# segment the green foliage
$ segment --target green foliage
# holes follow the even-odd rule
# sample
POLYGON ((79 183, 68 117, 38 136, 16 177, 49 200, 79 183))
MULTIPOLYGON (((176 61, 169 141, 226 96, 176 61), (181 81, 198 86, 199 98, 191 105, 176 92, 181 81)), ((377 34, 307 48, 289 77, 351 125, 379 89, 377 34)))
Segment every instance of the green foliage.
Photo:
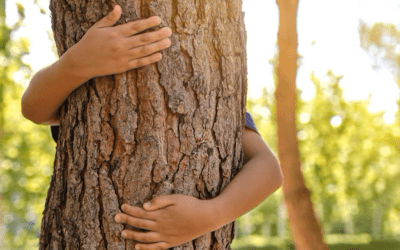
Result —
MULTIPOLYGON (((400 170, 398 166, 400 159, 400 107, 397 111, 394 124, 386 124, 383 119, 383 112, 373 113, 368 111, 370 99, 350 102, 345 101, 339 83, 342 76, 335 76, 332 72, 327 71, 327 82, 323 82, 311 73, 310 78, 317 92, 311 101, 302 100, 298 90, 297 100, 296 119, 302 170, 307 186, 312 192, 314 207, 322 224, 325 234, 367 234, 375 238, 400 238, 400 170), (379 206, 383 211, 378 211, 379 206)), ((395 52, 395 45, 400 45, 400 33, 393 24, 377 23, 371 28, 360 23, 360 45, 367 51, 375 49, 375 59, 381 51, 386 52, 383 60, 395 69, 394 76, 400 89, 400 79, 396 74, 400 68, 399 52, 395 52)), ((263 89, 262 97, 256 100, 247 99, 247 109, 253 116, 257 127, 265 141, 277 153, 274 89, 263 89)), ((238 219, 238 238, 248 239, 250 235, 270 236, 262 233, 258 226, 266 222, 252 219, 257 217, 259 213, 272 214, 268 221, 276 228, 278 202, 282 202, 280 189, 249 214, 249 220, 256 224, 248 234, 242 233, 242 218, 238 219)), ((275 67, 273 76, 276 84, 277 54, 270 62, 275 67)), ((276 236, 276 230, 270 230, 271 236, 276 236)), ((400 98, 396 104, 400 106, 400 98)))
MULTIPOLYGON (((374 201, 378 201, 383 207, 383 225, 382 232, 384 237, 392 237, 400 235, 399 221, 399 210, 400 170, 397 165, 400 161, 399 144, 400 130, 398 124, 387 125, 384 121, 382 112, 372 113, 368 111, 369 100, 356 101, 350 102, 345 101, 339 83, 342 76, 336 76, 329 70, 327 74, 328 82, 322 82, 311 73, 310 78, 314 84, 316 91, 314 98, 309 101, 297 99, 297 121, 299 148, 301 156, 302 170, 307 185, 312 192, 312 198, 326 233, 371 233, 374 201)), ((264 95, 257 100, 248 99, 247 108, 254 118, 257 127, 265 141, 276 151, 276 134, 275 109, 273 91, 264 89, 264 95)), ((265 215, 262 220, 250 219, 256 228, 264 223, 266 218, 269 223, 276 223, 276 211, 278 202, 281 202, 280 192, 277 192, 251 212, 253 218, 259 217, 259 213, 270 214, 271 218, 265 215)), ((260 234, 261 230, 253 230, 252 234, 260 234)), ((238 233, 238 238, 247 235, 238 233)), ((242 222, 240 217, 237 221, 242 222)))
MULTIPOLYGON (((0 222, 0 249, 37 249, 42 213, 50 180, 55 151, 54 146, 51 142, 51 134, 48 126, 39 126, 24 118, 21 112, 21 99, 24 89, 20 82, 15 82, 14 75, 23 75, 24 80, 30 79, 32 72, 30 66, 22 61, 23 56, 29 53, 29 42, 25 37, 17 40, 11 40, 11 34, 19 29, 25 16, 23 4, 16 4, 20 18, 12 28, 5 26, 5 15, 0 15, 0 148, 0 189, 1 193, 0 222)), ((5 6, 2 0, 0 8, 4 12, 5 6)))
MULTIPOLYGON (((376 241, 368 239, 368 235, 329 235, 326 240, 329 250, 374 250, 378 249, 391 250, 396 250, 400 249, 400 241, 389 240, 381 241, 376 241)), ((257 235, 253 235, 243 239, 234 239, 231 245, 232 249, 237 250, 295 250, 294 244, 290 238, 286 238, 272 237, 267 239, 263 237, 257 235)))

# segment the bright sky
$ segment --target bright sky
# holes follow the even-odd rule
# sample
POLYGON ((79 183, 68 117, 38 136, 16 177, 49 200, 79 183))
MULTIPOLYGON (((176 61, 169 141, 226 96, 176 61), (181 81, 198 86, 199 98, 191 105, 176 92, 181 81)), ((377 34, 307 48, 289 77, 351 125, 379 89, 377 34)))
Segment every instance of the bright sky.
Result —
MULTIPOLYGON (((397 109, 396 100, 400 96, 400 92, 389 69, 383 68, 377 71, 372 69, 373 61, 365 51, 361 49, 359 43, 358 24, 360 19, 370 25, 378 21, 395 23, 400 30, 400 0, 356 0, 352 1, 344 0, 329 1, 313 0, 300 0, 298 11, 298 53, 304 56, 302 64, 297 73, 297 85, 303 92, 303 99, 311 99, 314 94, 314 88, 309 76, 313 69, 317 77, 323 78, 330 68, 335 75, 344 75, 340 83, 348 100, 366 99, 371 92, 372 97, 370 107, 370 111, 374 112, 382 110, 387 111, 384 117, 386 122, 391 123, 394 119, 394 113, 397 109), (312 41, 316 42, 312 46, 312 41)), ((248 38, 247 42, 248 76, 249 81, 248 92, 248 97, 256 98, 260 97, 263 85, 271 89, 274 85, 272 75, 272 66, 268 62, 273 56, 276 50, 276 43, 278 27, 278 7, 275 0, 243 0, 243 7, 248 38)), ((6 23, 10 26, 16 22, 17 16, 16 2, 22 3, 26 9, 25 27, 21 28, 14 38, 25 36, 31 40, 30 55, 26 56, 24 61, 30 64, 34 73, 57 60, 51 49, 52 44, 48 38, 47 32, 52 32, 50 19, 49 0, 38 0, 39 5, 46 11, 46 15, 40 14, 38 7, 33 4, 33 0, 6 0, 6 23)), ((15 73, 15 79, 19 81, 19 76, 15 73)), ((25 85, 29 84, 28 80, 25 85)))

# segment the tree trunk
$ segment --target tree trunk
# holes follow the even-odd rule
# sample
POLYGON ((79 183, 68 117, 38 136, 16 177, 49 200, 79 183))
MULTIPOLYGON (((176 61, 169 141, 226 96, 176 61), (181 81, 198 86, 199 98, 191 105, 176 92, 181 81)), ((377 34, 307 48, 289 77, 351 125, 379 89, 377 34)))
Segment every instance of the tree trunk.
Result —
MULTIPOLYGON (((93 78, 76 88, 61 107, 60 131, 54 165, 54 171, 48 192, 40 233, 40 249, 133 249, 135 241, 122 238, 119 234, 125 227, 114 221, 114 215, 121 211, 120 206, 124 203, 139 206, 156 196, 171 194, 189 195, 202 199, 210 199, 218 195, 243 166, 242 136, 244 127, 247 90, 246 39, 241 0, 117 0, 51 0, 52 26, 59 56, 79 41, 91 26, 110 12, 116 3, 122 7, 122 16, 116 25, 157 15, 163 20, 160 28, 167 26, 173 30, 171 47, 163 51, 163 59, 155 64, 115 75, 93 78)), ((231 249, 230 244, 234 237, 234 221, 216 230, 175 248, 196 249, 231 249)))
POLYGON ((278 81, 275 94, 278 138, 278 152, 283 175, 283 185, 282 185, 286 207, 294 243, 299 250, 320 249, 328 249, 323 240, 321 228, 317 220, 310 197, 311 193, 305 185, 301 171, 297 137, 297 132, 295 120, 296 104, 296 83, 297 61, 297 29, 296 24, 298 0, 276 0, 279 7, 279 24, 278 39, 279 55, 277 71, 277 79, 278 81))
POLYGON ((372 227, 371 232, 372 230, 372 235, 373 239, 377 240, 381 238, 382 226, 382 219, 383 209, 381 201, 378 199, 376 199, 371 202, 373 202, 372 217, 372 227))

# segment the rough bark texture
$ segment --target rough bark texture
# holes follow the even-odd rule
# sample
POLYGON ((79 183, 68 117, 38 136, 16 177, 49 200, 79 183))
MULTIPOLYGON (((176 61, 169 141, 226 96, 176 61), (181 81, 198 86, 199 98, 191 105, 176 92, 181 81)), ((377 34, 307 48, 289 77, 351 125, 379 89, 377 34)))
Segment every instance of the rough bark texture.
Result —
MULTIPOLYGON (((48 192, 40 233, 40 249, 134 249, 134 240, 126 240, 119 235, 125 226, 114 221, 114 216, 124 202, 138 207, 155 196, 177 193, 207 199, 217 196, 234 177, 243 165, 242 134, 244 129, 247 88, 246 39, 241 0, 51 0, 50 6, 53 30, 59 56, 79 41, 91 26, 110 12, 116 3, 122 7, 122 16, 116 25, 157 15, 163 20, 161 27, 169 26, 173 31, 171 47, 163 51, 163 59, 158 63, 116 75, 93 78, 73 91, 61 107, 60 131, 54 165, 54 171, 48 192)), ((190 242, 180 245, 175 249, 231 249, 230 244, 234 237, 234 221, 213 232, 205 234, 190 242)))
POLYGON ((297 31, 296 24, 298 0, 276 0, 279 7, 279 22, 278 39, 279 55, 277 71, 277 76, 278 82, 275 94, 276 100, 276 108, 278 139, 278 147, 279 157, 283 175, 283 192, 292 234, 295 245, 298 250, 323 250, 328 249, 323 240, 322 230, 316 217, 310 197, 311 193, 305 185, 300 166, 300 160, 298 147, 296 123, 295 124, 296 101, 296 83, 297 61, 297 31))

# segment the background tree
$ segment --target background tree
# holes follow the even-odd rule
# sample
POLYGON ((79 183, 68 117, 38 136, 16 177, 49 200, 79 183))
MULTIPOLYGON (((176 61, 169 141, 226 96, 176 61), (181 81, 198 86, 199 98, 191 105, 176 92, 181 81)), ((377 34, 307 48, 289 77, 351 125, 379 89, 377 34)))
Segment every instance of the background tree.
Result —
POLYGON ((276 100, 277 129, 278 135, 278 147, 279 157, 283 174, 283 191, 294 241, 297 249, 328 249, 324 242, 321 229, 314 212, 312 203, 310 199, 310 192, 304 183, 303 176, 300 169, 300 161, 297 138, 297 132, 295 119, 296 107, 296 85, 297 59, 297 31, 296 24, 298 0, 276 0, 279 7, 279 24, 278 39, 279 55, 277 71, 277 79, 278 81, 275 94, 276 100))
MULTIPOLYGON (((54 165, 54 170, 44 210, 40 238, 40 249, 133 249, 134 241, 120 237, 123 226, 113 221, 122 204, 140 205, 155 196, 177 193, 207 199, 217 196, 236 174, 244 163, 241 140, 243 131, 247 89, 246 46, 246 37, 240 0, 228 1, 189 1, 185 0, 165 1, 120 1, 116 3, 122 7, 122 15, 116 25, 156 15, 163 20, 161 26, 172 27, 172 46, 164 52, 163 60, 156 64, 120 74, 94 78, 75 89, 61 107, 60 131, 54 165)), ((93 24, 109 13, 114 6, 115 1, 85 1, 75 2, 55 0, 49 4, 52 15, 52 25, 59 57, 79 41, 93 24)), ((229 249, 234 235, 234 221, 213 232, 208 233, 182 246, 192 248, 202 246, 213 248, 229 249)))

